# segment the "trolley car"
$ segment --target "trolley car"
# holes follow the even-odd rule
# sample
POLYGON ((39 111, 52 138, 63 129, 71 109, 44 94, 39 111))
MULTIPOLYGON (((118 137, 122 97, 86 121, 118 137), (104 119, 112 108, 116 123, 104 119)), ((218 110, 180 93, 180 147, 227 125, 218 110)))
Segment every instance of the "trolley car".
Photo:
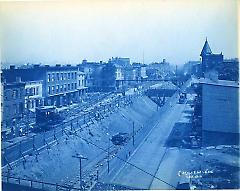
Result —
POLYGON ((59 115, 59 112, 58 112, 56 107, 54 106, 41 106, 43 107, 36 108, 36 127, 34 131, 38 131, 37 132, 50 130, 53 126, 63 122, 64 119, 59 115))

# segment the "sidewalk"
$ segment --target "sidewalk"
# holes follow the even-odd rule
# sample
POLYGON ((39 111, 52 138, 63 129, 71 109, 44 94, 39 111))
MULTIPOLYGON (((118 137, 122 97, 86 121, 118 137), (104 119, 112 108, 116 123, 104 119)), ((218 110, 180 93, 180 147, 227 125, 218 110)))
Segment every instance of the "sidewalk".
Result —
POLYGON ((21 141, 28 140, 30 136, 31 137, 32 137, 37 134, 34 133, 28 133, 30 134, 19 137, 16 137, 10 140, 6 141, 3 142, 2 140, 2 149, 6 148, 21 142, 21 141))
MULTIPOLYGON (((191 149, 184 149, 176 147, 167 147, 167 150, 165 155, 155 175, 155 176, 160 178, 173 185, 177 187, 179 181, 180 183, 181 177, 177 175, 179 171, 187 171, 188 166, 185 165, 189 162, 190 162, 192 151, 191 149)), ((164 189, 168 190, 169 189, 173 189, 173 188, 157 179, 153 179, 153 181, 149 189, 164 189)), ((181 116, 177 122, 177 123, 181 123, 185 124, 189 122, 189 118, 187 116, 186 112, 183 112, 181 116)), ((191 110, 190 106, 186 104, 185 111, 186 111, 191 110)))

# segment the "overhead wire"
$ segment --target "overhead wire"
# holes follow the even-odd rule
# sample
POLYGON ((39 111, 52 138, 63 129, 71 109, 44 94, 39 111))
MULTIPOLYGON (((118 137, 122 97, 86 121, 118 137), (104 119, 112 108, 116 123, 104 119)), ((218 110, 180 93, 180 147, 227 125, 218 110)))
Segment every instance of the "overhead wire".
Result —
MULTIPOLYGON (((134 164, 131 163, 126 160, 121 158, 122 157, 116 156, 115 157, 124 162, 132 166, 145 173, 158 180, 166 184, 175 189, 176 189, 176 187, 169 183, 154 175, 150 173, 144 169, 143 169, 139 167, 134 164)), ((86 139, 82 137, 77 134, 73 134, 76 136, 80 138, 86 142, 96 147, 101 150, 105 151, 107 154, 108 150, 106 149, 105 149, 90 141, 89 141, 86 139)))

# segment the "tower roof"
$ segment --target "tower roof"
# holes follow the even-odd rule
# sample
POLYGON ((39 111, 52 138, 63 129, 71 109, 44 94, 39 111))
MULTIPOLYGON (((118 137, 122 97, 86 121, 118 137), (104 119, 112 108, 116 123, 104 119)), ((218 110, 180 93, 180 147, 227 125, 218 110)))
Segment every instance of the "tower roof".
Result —
POLYGON ((207 38, 205 42, 205 43, 201 52, 200 56, 212 54, 212 52, 208 43, 207 38))

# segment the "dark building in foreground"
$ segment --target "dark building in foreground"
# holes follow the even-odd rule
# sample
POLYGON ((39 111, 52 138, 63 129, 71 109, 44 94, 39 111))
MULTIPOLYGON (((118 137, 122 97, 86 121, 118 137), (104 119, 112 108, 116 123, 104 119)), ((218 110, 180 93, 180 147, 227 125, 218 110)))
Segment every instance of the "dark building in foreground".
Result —
POLYGON ((231 81, 221 80, 201 79, 200 82, 202 98, 202 137, 203 145, 220 144, 238 144, 239 138, 239 109, 238 105, 239 89, 239 84, 235 82, 231 81))

